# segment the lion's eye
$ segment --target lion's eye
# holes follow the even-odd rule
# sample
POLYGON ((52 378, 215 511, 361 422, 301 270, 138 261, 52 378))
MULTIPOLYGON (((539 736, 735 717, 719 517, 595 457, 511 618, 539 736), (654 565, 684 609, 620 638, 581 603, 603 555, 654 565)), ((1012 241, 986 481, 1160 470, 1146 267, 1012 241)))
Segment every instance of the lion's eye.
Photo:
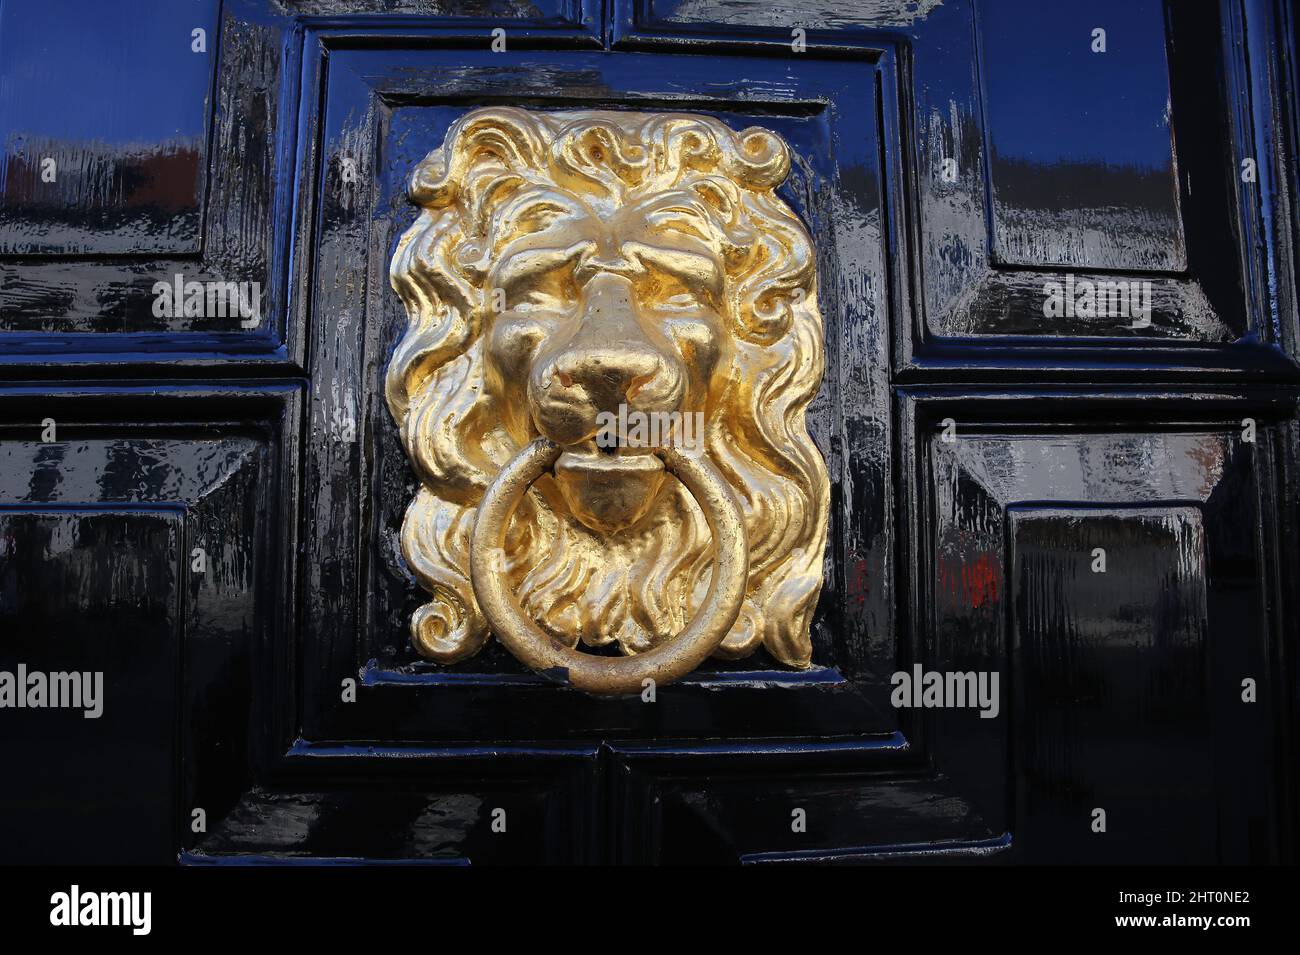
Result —
POLYGON ((685 361, 690 365, 700 369, 701 374, 708 374, 717 362, 719 353, 719 336, 716 324, 706 320, 702 320, 689 316, 668 316, 663 328, 674 343, 685 361))
POLYGON ((529 289, 509 298, 508 305, 512 310, 552 309, 556 307, 556 297, 544 291, 536 289, 529 289))
POLYGON ((568 217, 570 211, 560 206, 538 206, 517 221, 516 226, 520 234, 531 234, 545 231, 559 220, 568 217))
POLYGON ((655 307, 663 309, 695 309, 700 307, 702 294, 676 276, 665 272, 659 272, 651 277, 645 284, 642 290, 646 300, 652 303, 655 307))
POLYGON ((508 309, 521 311, 540 310, 554 311, 563 309, 576 300, 577 292, 570 269, 562 266, 530 277, 526 282, 515 283, 508 291, 506 305, 508 309))
POLYGON ((692 293, 686 292, 678 292, 660 300, 660 304, 665 307, 674 308, 692 308, 698 306, 698 299, 692 293))

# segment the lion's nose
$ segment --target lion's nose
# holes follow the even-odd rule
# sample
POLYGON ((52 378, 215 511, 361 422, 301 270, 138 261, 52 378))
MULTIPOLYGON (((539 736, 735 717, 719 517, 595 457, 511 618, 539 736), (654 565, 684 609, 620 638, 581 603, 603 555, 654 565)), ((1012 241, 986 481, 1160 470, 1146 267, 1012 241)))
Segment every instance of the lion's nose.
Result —
POLYGON ((590 281, 586 289, 581 326, 554 363, 555 378, 563 389, 580 388, 586 401, 597 411, 616 412, 620 404, 648 405, 644 410, 669 410, 677 398, 677 374, 667 358, 665 348, 652 342, 638 319, 632 283, 625 276, 603 273, 590 281))
POLYGON ((640 348, 612 344, 604 347, 577 349, 566 352, 555 364, 555 377, 562 388, 581 388, 587 401, 591 403, 596 411, 616 411, 620 404, 631 404, 643 390, 659 376, 664 365, 662 357, 654 352, 640 348))

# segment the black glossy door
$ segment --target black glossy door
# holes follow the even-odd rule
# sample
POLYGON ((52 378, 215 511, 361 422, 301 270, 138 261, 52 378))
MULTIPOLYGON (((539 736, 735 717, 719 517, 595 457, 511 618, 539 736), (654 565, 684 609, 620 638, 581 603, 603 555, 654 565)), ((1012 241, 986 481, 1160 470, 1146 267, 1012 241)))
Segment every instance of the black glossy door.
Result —
POLYGON ((1300 444, 1294 251, 1296 29, 1288 3, 1108 1, 1074 7, 1019 0, 787 4, 754 0, 539 0, 525 4, 399 0, 0 0, 0 766, 0 861, 213 863, 286 859, 430 862, 1274 862, 1294 859, 1295 634, 1300 444), (831 472, 831 530, 809 671, 790 671, 761 653, 738 663, 712 662, 650 701, 593 698, 536 677, 497 645, 450 668, 423 661, 407 643, 406 618, 424 600, 396 541, 416 481, 383 401, 382 376, 406 318, 386 274, 398 238, 414 219, 405 180, 460 115, 483 104, 689 110, 780 132, 796 160, 780 194, 807 226, 816 249, 828 371, 808 424, 831 472), (982 706, 899 706, 898 675, 971 674, 995 689, 982 706), (96 698, 60 708, 34 702, 29 675, 64 673, 96 698), (192 282, 238 286, 231 308, 184 307, 192 282))

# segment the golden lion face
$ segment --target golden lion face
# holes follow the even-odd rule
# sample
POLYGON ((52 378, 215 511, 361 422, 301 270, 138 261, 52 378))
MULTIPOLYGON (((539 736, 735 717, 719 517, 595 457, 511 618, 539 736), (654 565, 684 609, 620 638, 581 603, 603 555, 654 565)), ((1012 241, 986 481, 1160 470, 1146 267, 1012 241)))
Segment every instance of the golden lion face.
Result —
POLYGON ((487 107, 463 116, 413 174, 409 197, 423 211, 398 244, 390 274, 410 322, 388 366, 386 397, 422 486, 401 528, 404 557, 432 599, 412 616, 412 639, 421 654, 444 663, 464 659, 480 649, 489 632, 469 581, 469 550, 476 505, 497 472, 534 438, 548 438, 563 449, 551 472, 536 481, 514 515, 503 569, 524 613, 568 647, 616 645, 625 653, 645 652, 680 632, 706 594, 712 570, 712 539, 700 507, 651 450, 666 443, 707 457, 736 495, 749 547, 743 607, 717 654, 736 659, 763 645, 788 666, 808 666, 810 617, 821 585, 829 499, 826 467, 805 429, 804 412, 821 382, 824 352, 812 247, 805 229, 773 191, 789 173, 788 149, 776 135, 756 127, 738 134, 714 119, 695 115, 599 111, 543 112, 487 107))

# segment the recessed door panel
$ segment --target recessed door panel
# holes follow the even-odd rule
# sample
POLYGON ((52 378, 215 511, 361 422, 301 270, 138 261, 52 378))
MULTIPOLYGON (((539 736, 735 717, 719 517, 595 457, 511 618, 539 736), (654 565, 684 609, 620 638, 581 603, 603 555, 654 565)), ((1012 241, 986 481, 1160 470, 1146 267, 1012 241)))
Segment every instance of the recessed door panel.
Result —
POLYGON ((994 424, 1015 409, 1004 402, 977 396, 949 401, 922 398, 916 402, 916 615, 918 663, 936 672, 998 671, 1003 711, 997 719, 983 719, 966 709, 937 709, 925 718, 924 735, 938 765, 978 807, 1011 805, 1008 827, 1017 857, 1037 861, 1205 863, 1272 859, 1272 851, 1253 838, 1273 812, 1268 710, 1257 705, 1260 673, 1268 673, 1272 629, 1255 554, 1272 547, 1271 529, 1260 523, 1260 505, 1271 493, 1272 442, 1227 422, 1200 426, 1069 422, 1078 400, 1053 403, 1053 423, 994 424), (1243 772, 1254 782, 1243 790, 1233 783, 1243 772))
MULTIPOLYGON (((675 61, 660 85, 645 85, 659 60, 634 56, 611 63, 598 55, 457 53, 454 73, 441 69, 445 52, 333 52, 323 99, 319 168, 304 171, 322 192, 316 306, 319 331, 312 363, 332 379, 314 403, 308 503, 318 532, 307 544, 308 619, 315 638, 302 647, 308 672, 323 675, 305 714, 307 738, 368 737, 388 733, 438 740, 585 738, 598 726, 636 737, 709 735, 745 710, 748 733, 892 731, 895 719, 865 673, 878 663, 863 650, 865 635, 888 633, 888 428, 877 412, 887 387, 883 365, 862 361, 864 353, 882 357, 886 342, 876 317, 883 295, 883 249, 871 210, 879 209, 878 131, 870 114, 853 105, 861 90, 876 90, 876 67, 869 63, 817 63, 793 73, 781 64, 744 60, 744 80, 719 88, 706 64, 688 56, 675 61), (671 703, 652 707, 638 699, 596 700, 554 686, 522 666, 494 640, 471 658, 450 663, 427 660, 412 646, 408 620, 427 599, 403 556, 402 521, 417 489, 382 383, 408 320, 400 300, 383 279, 399 238, 415 218, 406 186, 417 164, 444 141, 451 124, 483 104, 516 104, 538 111, 588 108, 689 111, 715 118, 734 131, 757 125, 781 135, 792 151, 791 172, 776 192, 810 232, 818 268, 830 277, 816 292, 825 327, 827 372, 807 414, 810 435, 832 472, 831 483, 851 489, 852 504, 831 505, 831 524, 852 543, 856 599, 836 600, 827 584, 811 625, 812 661, 809 669, 786 667, 762 649, 741 661, 712 660, 664 692, 671 703), (838 429, 836 401, 853 395, 852 436, 839 457, 831 451, 838 429), (360 666, 365 706, 344 705, 330 689, 360 666), (534 720, 518 721, 514 707, 538 708, 534 720), (835 356, 851 348, 851 365, 838 365, 835 356), (374 171, 351 182, 345 168, 374 171), (842 485, 846 466, 856 469, 854 481, 842 485), (751 711, 749 701, 762 697, 771 702, 751 711)), ((823 566, 829 582, 845 572, 834 548, 823 566)))
POLYGON ((0 397, 0 749, 11 774, 3 795, 0 828, 12 861, 76 864, 173 863, 185 842, 197 837, 195 810, 215 825, 247 786, 259 743, 251 741, 254 685, 274 676, 268 642, 276 626, 270 582, 276 544, 268 519, 276 512, 276 399, 263 394, 214 396, 171 392, 41 395, 36 409, 21 392, 3 388, 0 397), (106 400, 120 420, 102 420, 106 400))
POLYGON ((1014 1, 980 5, 977 23, 993 212, 993 254, 1002 265, 1177 272, 1187 267, 1172 130, 1163 3, 1102 2, 1078 8, 1014 1))
POLYGON ((176 679, 180 625, 181 514, 120 511, 48 511, 0 509, 0 583, 1 682, 9 682, 2 751, 8 781, 0 798, 0 834, 8 861, 36 863, 57 859, 100 862, 166 862, 173 851, 177 693, 176 679), (119 772, 124 761, 134 768, 128 777, 119 772), (14 709, 16 693, 28 708, 14 709), (51 750, 60 753, 57 764, 48 760, 51 750))
POLYGON ((213 68, 206 44, 218 41, 216 0, 152 0, 138 4, 139 27, 126 42, 105 42, 121 15, 113 5, 63 1, 39 4, 7 4, 0 16, 0 122, 7 139, 0 175, 0 254, 107 255, 197 255, 201 249, 213 68), (153 100, 149 111, 120 108, 121 98, 153 100))

